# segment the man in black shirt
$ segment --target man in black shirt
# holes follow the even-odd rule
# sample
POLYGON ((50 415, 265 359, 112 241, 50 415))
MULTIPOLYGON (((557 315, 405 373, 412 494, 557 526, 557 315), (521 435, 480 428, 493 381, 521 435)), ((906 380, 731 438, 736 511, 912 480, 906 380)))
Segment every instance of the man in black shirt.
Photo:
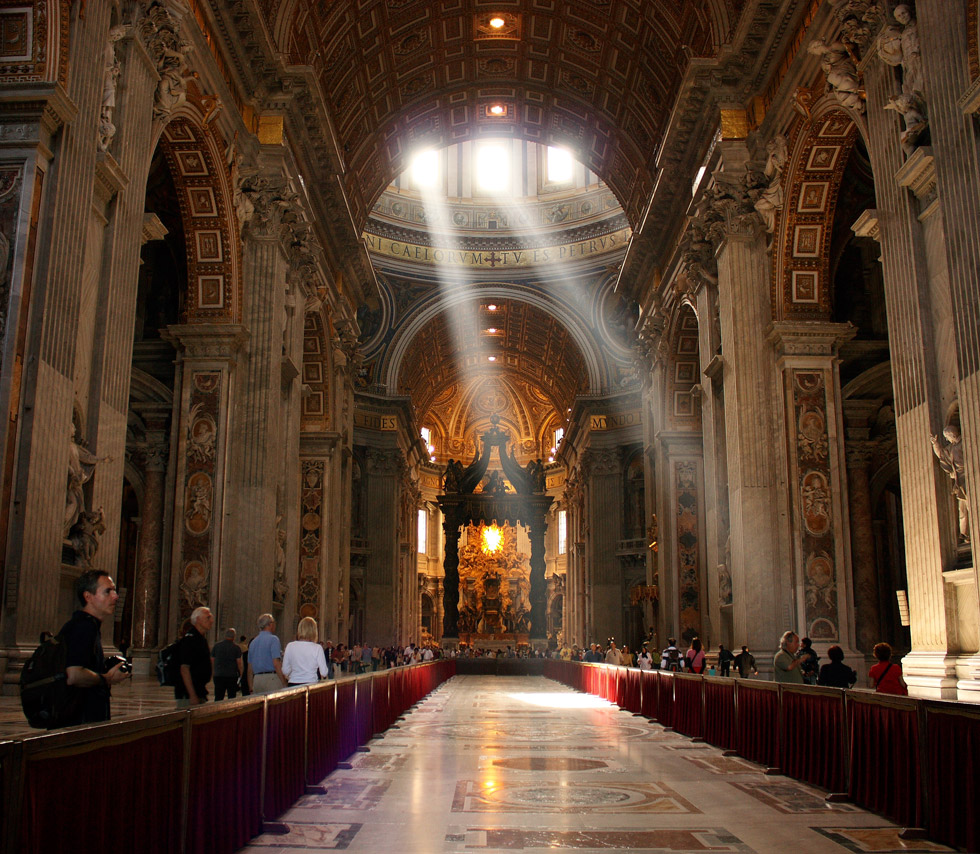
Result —
POLYGON ((212 667, 210 649, 206 636, 213 624, 213 616, 209 608, 201 606, 195 609, 189 619, 190 625, 187 632, 179 642, 175 655, 179 668, 180 677, 175 686, 175 696, 178 708, 202 704, 208 700, 207 685, 211 679, 212 667))
POLYGON ((70 725, 110 720, 110 686, 128 678, 130 674, 121 670, 122 661, 104 673, 105 662, 101 637, 102 620, 112 617, 119 597, 112 579, 105 571, 92 569, 83 572, 75 582, 75 593, 80 607, 59 633, 67 646, 66 681, 69 688, 64 725, 70 725))

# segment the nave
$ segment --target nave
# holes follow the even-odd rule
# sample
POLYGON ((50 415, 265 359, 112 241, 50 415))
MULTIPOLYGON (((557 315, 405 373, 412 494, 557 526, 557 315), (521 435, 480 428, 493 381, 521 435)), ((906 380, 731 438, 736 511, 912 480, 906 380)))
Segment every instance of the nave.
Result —
POLYGON ((357 753, 322 782, 326 793, 305 795, 281 818, 289 833, 260 835, 241 851, 262 854, 325 850, 422 854, 478 852, 609 851, 660 852, 813 852, 926 852, 954 850, 925 840, 901 841, 898 828, 881 817, 846 803, 827 803, 824 792, 780 776, 766 776, 758 766, 634 716, 597 697, 579 693, 543 677, 502 677, 459 675, 437 688, 365 751, 357 753))

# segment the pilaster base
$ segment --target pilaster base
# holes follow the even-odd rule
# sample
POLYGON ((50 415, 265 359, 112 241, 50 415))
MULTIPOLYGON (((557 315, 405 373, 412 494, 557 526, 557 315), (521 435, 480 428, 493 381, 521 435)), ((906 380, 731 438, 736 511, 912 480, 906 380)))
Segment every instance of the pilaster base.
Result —
POLYGON ((957 699, 966 702, 980 703, 980 654, 961 656, 956 659, 956 673, 958 677, 957 686, 957 699))
POLYGON ((141 650, 132 654, 132 673, 134 677, 141 676, 150 676, 154 671, 154 666, 156 655, 147 651, 141 650))
POLYGON ((912 651, 903 657, 901 664, 904 679, 909 688, 909 695, 917 698, 953 700, 957 699, 957 687, 956 658, 943 651, 912 651))

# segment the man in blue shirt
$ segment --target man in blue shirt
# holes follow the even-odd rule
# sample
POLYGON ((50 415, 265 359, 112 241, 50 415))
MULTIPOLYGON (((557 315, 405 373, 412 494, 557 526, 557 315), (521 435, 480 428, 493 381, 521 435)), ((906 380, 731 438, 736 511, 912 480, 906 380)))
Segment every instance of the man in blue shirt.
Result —
POLYGON ((248 657, 248 673, 250 690, 256 694, 266 694, 275 692, 287 686, 287 680, 282 670, 282 649, 278 637, 274 634, 276 626, 275 620, 271 614, 265 613, 258 618, 258 633, 249 646, 248 657))

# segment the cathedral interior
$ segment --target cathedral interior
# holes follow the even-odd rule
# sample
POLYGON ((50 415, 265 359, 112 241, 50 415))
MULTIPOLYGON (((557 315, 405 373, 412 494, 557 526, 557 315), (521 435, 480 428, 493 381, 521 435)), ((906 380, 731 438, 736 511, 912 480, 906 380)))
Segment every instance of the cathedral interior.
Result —
POLYGON ((198 604, 213 608, 218 626, 250 631, 260 613, 273 612, 285 637, 308 615, 333 642, 535 649, 700 638, 706 649, 750 647, 764 668, 788 628, 810 637, 821 654, 836 644, 863 673, 878 640, 894 646, 914 696, 974 700, 980 691, 980 612, 969 508, 980 498, 980 4, 970 0, 520 0, 84 0, 50 3, 0 6, 0 409, 0 555, 3 585, 0 655, 4 686, 11 690, 42 629, 57 629, 72 611, 72 582, 88 566, 108 570, 122 597, 105 647, 127 645, 144 671, 198 604))

